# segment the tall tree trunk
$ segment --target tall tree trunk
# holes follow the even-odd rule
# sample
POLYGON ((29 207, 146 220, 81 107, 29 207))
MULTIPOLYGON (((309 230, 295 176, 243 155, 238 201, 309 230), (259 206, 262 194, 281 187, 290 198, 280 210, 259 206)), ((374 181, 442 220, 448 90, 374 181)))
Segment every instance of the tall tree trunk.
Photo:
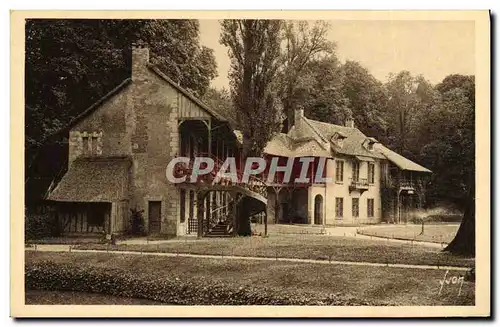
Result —
POLYGON ((464 215, 461 224, 457 233, 455 237, 452 241, 444 250, 453 253, 457 254, 470 255, 475 255, 475 182, 474 175, 472 172, 472 176, 469 180, 469 187, 464 215))

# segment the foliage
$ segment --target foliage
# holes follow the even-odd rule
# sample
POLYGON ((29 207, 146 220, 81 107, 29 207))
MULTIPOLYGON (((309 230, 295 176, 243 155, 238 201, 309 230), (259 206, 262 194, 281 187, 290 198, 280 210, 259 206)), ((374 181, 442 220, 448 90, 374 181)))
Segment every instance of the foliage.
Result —
POLYGON ((367 135, 376 137, 380 142, 385 143, 387 138, 387 131, 388 125, 387 118, 384 114, 387 107, 387 96, 383 84, 379 81, 365 68, 358 62, 347 60, 342 67, 342 94, 348 99, 350 109, 357 128, 367 135))
POLYGON ((431 178, 431 184, 427 192, 430 201, 435 202, 445 198, 462 209, 467 190, 468 176, 474 172, 475 148, 475 135, 474 118, 475 112, 474 100, 470 98, 471 94, 470 88, 474 89, 473 77, 469 77, 462 86, 453 88, 443 87, 442 83, 435 88, 444 91, 425 113, 419 119, 420 124, 417 130, 418 137, 415 141, 420 148, 419 155, 421 162, 434 172, 431 178))
POLYGON ((279 104, 273 85, 279 67, 280 43, 280 31, 282 22, 277 20, 223 20, 221 24, 222 30, 220 38, 220 42, 228 48, 228 52, 231 62, 229 77, 230 81, 231 96, 237 115, 238 123, 241 127, 243 135, 243 156, 254 155, 260 155, 270 138, 278 131, 281 120, 279 104))
POLYGON ((310 61, 306 66, 301 77, 302 81, 302 88, 296 88, 296 93, 301 93, 302 100, 300 102, 305 108, 306 117, 321 121, 343 125, 348 118, 352 117, 352 111, 349 104, 349 99, 345 97, 342 91, 343 83, 343 75, 342 68, 339 61, 334 55, 332 55, 319 59, 310 61))
POLYGON ((25 240, 32 240, 55 236, 59 236, 59 231, 57 221, 54 216, 51 212, 39 213, 25 212, 25 240))
POLYGON ((416 148, 412 138, 415 136, 415 131, 419 123, 420 114, 426 112, 434 99, 434 90, 431 84, 422 76, 413 76, 407 71, 403 71, 397 74, 391 74, 388 81, 385 85, 387 96, 387 104, 385 117, 388 122, 388 144, 389 146, 410 159, 415 160, 416 148))
POLYGON ((280 58, 280 65, 278 89, 278 93, 281 99, 284 110, 287 116, 287 124, 292 123, 295 108, 302 103, 307 93, 310 92, 313 85, 308 85, 308 80, 310 80, 310 67, 307 65, 312 61, 317 60, 321 63, 321 59, 330 55, 334 56, 336 45, 327 39, 327 35, 330 25, 326 22, 322 21, 318 21, 312 24, 306 21, 288 21, 283 24, 282 32, 283 36, 282 43, 282 52, 280 58))
POLYGON ((145 222, 143 215, 144 211, 145 210, 130 209, 131 212, 129 226, 129 233, 132 235, 137 236, 141 236, 146 235, 145 222))
POLYGON ((231 101, 231 96, 230 92, 226 88, 218 89, 210 87, 204 95, 202 99, 208 106, 216 111, 229 120, 229 122, 237 129, 237 116, 231 101))
POLYGON ((110 267, 99 267, 83 264, 74 265, 66 264, 58 264, 48 261, 27 264, 25 270, 26 289, 37 290, 64 291, 72 291, 107 294, 117 296, 152 300, 170 304, 189 305, 350 305, 366 305, 370 303, 361 301, 352 302, 340 299, 333 294, 329 296, 317 298, 314 293, 310 294, 275 289, 267 287, 241 286, 219 280, 212 280, 208 283, 204 280, 189 278, 179 278, 173 274, 164 274, 161 278, 129 271, 129 270, 110 267))

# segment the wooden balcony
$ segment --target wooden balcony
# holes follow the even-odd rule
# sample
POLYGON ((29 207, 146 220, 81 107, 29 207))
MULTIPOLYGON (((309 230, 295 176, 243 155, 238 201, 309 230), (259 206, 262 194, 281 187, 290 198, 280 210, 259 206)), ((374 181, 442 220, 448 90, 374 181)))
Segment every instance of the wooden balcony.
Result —
POLYGON ((349 186, 349 192, 356 191, 360 192, 361 195, 363 192, 368 190, 370 185, 367 178, 359 178, 357 179, 352 179, 349 186))
POLYGON ((402 179, 398 179, 395 178, 385 181, 385 185, 386 187, 395 189, 399 191, 408 191, 410 194, 415 191, 416 186, 416 182, 412 180, 402 179))
POLYGON ((400 180, 398 184, 399 190, 400 191, 408 191, 408 193, 413 193, 415 190, 415 182, 410 180, 400 180))

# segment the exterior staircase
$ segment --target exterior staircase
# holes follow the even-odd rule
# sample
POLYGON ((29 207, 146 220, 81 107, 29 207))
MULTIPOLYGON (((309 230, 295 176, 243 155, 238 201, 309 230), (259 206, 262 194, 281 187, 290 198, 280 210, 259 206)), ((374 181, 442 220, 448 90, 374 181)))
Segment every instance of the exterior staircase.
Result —
POLYGON ((209 232, 204 236, 208 237, 231 237, 231 225, 229 222, 225 221, 221 221, 211 228, 209 232))

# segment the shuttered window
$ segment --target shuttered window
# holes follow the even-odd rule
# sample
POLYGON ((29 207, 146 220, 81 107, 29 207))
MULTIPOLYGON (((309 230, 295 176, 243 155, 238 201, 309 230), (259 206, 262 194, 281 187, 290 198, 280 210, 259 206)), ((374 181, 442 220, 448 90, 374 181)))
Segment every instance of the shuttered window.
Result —
POLYGON ((343 182, 344 163, 343 161, 337 160, 336 163, 336 182, 343 182))
POLYGON ((370 184, 374 184, 375 176, 375 165, 373 163, 369 163, 368 166, 368 180, 370 184))
POLYGON ((89 141, 89 137, 82 137, 82 151, 83 155, 89 155, 90 153, 89 145, 90 145, 89 141))
POLYGON ((352 198, 352 216, 355 217, 359 217, 359 198, 352 198))
POLYGON ((367 199, 367 213, 368 217, 374 217, 374 200, 372 197, 371 199, 367 199))
POLYGON ((353 164, 352 180, 356 182, 359 180, 359 174, 360 166, 358 161, 354 161, 353 164))
POLYGON ((343 198, 336 198, 336 217, 338 218, 342 218, 343 216, 343 198))

